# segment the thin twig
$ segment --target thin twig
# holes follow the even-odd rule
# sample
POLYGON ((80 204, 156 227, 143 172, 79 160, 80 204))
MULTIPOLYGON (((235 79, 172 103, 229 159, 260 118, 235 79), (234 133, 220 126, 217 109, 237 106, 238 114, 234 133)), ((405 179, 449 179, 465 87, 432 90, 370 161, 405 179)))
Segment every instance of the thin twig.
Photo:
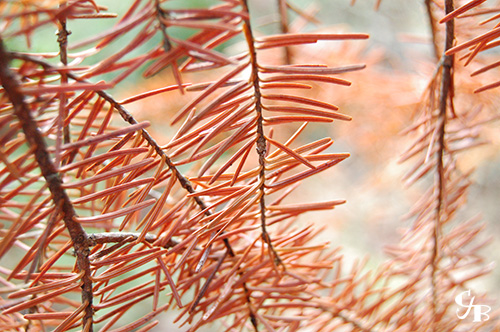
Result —
MULTIPOLYGON (((92 241, 91 245, 110 243, 123 242, 132 242, 136 241, 139 237, 140 233, 115 232, 108 232, 106 233, 92 233, 88 235, 89 239, 92 241)), ((146 234, 144 241, 150 243, 154 242, 159 238, 155 235, 151 234, 146 234)), ((170 240, 165 247, 168 248, 172 247, 178 244, 175 240, 170 240)))
MULTIPOLYGON (((286 34, 289 32, 288 24, 289 26, 287 11, 288 6, 286 0, 277 0, 278 4, 279 13, 280 21, 280 27, 281 33, 286 34)), ((285 54, 284 56, 285 64, 291 64, 292 58, 292 52, 289 46, 285 46, 284 49, 285 54)))
MULTIPOLYGON (((244 33, 248 44, 251 61, 252 71, 251 82, 253 83, 255 100, 255 108, 257 115, 257 131, 256 148, 259 159, 259 184, 258 191, 260 196, 259 200, 262 235, 263 240, 268 246, 271 257, 275 265, 279 265, 283 263, 273 246, 271 239, 266 229, 266 215, 265 192, 265 182, 266 178, 265 169, 266 163, 265 159, 267 147, 267 141, 264 132, 264 124, 262 98, 260 87, 260 81, 258 73, 258 67, 255 43, 249 19, 244 19, 244 33)), ((250 319, 255 331, 258 331, 258 325, 256 316, 252 309, 250 296, 246 284, 243 285, 248 306, 250 319)), ((242 3, 246 12, 249 13, 247 0, 243 0, 242 3)))
POLYGON ((160 30, 162 34, 163 40, 163 48, 165 53, 169 52, 171 50, 172 46, 170 39, 167 32, 167 27, 160 18, 168 18, 168 13, 161 8, 159 0, 156 0, 155 3, 156 10, 158 19, 157 20, 160 26, 160 30))
MULTIPOLYGON (((447 103, 450 92, 453 88, 453 84, 452 71, 454 63, 454 56, 443 54, 442 75, 439 100, 438 129, 438 151, 436 152, 437 164, 438 198, 433 236, 434 240, 431 260, 432 274, 431 283, 432 281, 432 307, 434 315, 433 326, 433 330, 437 331, 436 321, 438 314, 437 276, 439 261, 439 249, 440 243, 439 239, 441 231, 442 219, 446 206, 446 178, 444 160, 446 149, 445 140, 447 117, 447 103)), ((454 20, 451 20, 446 23, 446 31, 444 53, 453 46, 454 34, 454 20)), ((445 7, 446 14, 451 13, 454 9, 453 0, 445 0, 445 7)))
MULTIPOLYGON (((68 61, 67 52, 68 40, 68 36, 72 33, 67 30, 66 21, 66 16, 61 14, 58 18, 59 22, 59 29, 57 33, 58 38, 57 39, 59 46, 60 60, 63 65, 67 67, 68 61)), ((59 129, 63 126, 63 134, 64 144, 68 144, 70 141, 70 128, 69 124, 64 126, 62 124, 67 116, 66 104, 67 102, 66 93, 61 92, 59 98, 59 105, 58 130, 57 139, 60 143, 60 138, 59 129)), ((60 73, 61 77, 61 85, 64 85, 68 83, 68 79, 67 75, 64 71, 60 73)), ((61 2, 59 6, 62 12, 66 6, 66 2, 61 2)), ((59 153, 56 153, 56 158, 59 158, 59 153)), ((55 165, 59 165, 58 159, 55 165)), ((66 161, 70 161, 67 158, 66 161)))
MULTIPOLYGON (((266 215, 265 192, 265 186, 266 176, 265 169, 266 163, 265 159, 267 147, 267 140, 264 133, 264 123, 262 99, 262 95, 260 89, 260 79, 258 73, 258 65, 255 45, 255 41, 249 19, 244 19, 244 31, 248 46, 251 59, 252 72, 251 81, 254 88, 255 108, 257 115, 257 131, 256 148, 259 159, 259 186, 257 190, 260 196, 259 201, 262 232, 262 237, 265 243, 268 245, 272 258, 276 265, 281 265, 282 263, 280 258, 274 248, 269 234, 266 228, 266 215)), ((245 11, 249 12, 247 0, 243 0, 245 11)))
POLYGON ((437 38, 436 20, 433 13, 432 6, 432 0, 425 0, 425 5, 431 31, 432 43, 433 47, 434 55, 436 59, 440 59, 440 55, 437 38))

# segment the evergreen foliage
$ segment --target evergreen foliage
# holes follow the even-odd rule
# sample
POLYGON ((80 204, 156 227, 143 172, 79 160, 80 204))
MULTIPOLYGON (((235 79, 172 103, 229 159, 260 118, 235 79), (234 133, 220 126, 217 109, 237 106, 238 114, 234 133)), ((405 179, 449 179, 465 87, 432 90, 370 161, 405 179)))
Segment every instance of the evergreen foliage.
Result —
MULTIPOLYGON (((0 327, 1 331, 146 331, 156 328, 161 313, 177 309, 175 323, 190 332, 217 321, 217 330, 236 331, 492 331, 499 328, 497 315, 491 311, 489 320, 457 319, 456 295, 469 289, 471 282, 489 272, 479 251, 485 244, 477 218, 458 222, 456 217, 464 207, 470 176, 457 167, 458 153, 483 143, 478 132, 498 115, 481 110, 481 92, 498 87, 500 81, 474 87, 476 94, 455 83, 460 80, 473 84, 463 70, 463 64, 484 63, 473 75, 491 75, 500 64, 489 51, 498 46, 500 9, 484 1, 425 0, 435 53, 435 71, 407 132, 416 142, 403 153, 402 160, 414 162, 406 178, 409 185, 423 178, 428 190, 410 212, 412 223, 398 245, 388 248, 389 261, 370 270, 361 262, 345 262, 340 248, 331 248, 315 239, 321 228, 297 223, 298 216, 319 210, 331 210, 345 200, 294 201, 293 194, 304 180, 329 170, 350 156, 336 150, 331 137, 313 139, 306 133, 352 119, 319 92, 326 85, 341 90, 350 85, 349 75, 366 67, 358 63, 296 63, 300 50, 318 42, 343 43, 347 48, 368 38, 364 33, 300 32, 290 18, 315 23, 314 15, 284 0, 268 1, 269 10, 279 13, 281 34, 267 35, 255 28, 251 5, 247 0, 212 0, 209 7, 189 1, 133 0, 118 17, 96 0, 0 1, 0 160, 0 259, 0 281, 2 288, 0 327), (164 86, 118 100, 113 93, 132 75, 166 77, 167 71, 174 78, 164 86), (128 107, 164 93, 176 113, 144 121, 128 107), (84 39, 72 40, 72 23, 112 19, 116 24, 84 39), (32 38, 48 38, 44 32, 56 27, 57 53, 36 52, 31 49, 32 38), (157 120, 171 126, 160 138, 147 129, 157 120), (148 314, 130 321, 128 317, 138 307, 147 308, 148 314), (279 52, 279 56, 269 57, 267 51, 279 52), (19 50, 21 36, 26 46, 19 50)), ((475 293, 477 303, 490 303, 485 296, 475 293)))

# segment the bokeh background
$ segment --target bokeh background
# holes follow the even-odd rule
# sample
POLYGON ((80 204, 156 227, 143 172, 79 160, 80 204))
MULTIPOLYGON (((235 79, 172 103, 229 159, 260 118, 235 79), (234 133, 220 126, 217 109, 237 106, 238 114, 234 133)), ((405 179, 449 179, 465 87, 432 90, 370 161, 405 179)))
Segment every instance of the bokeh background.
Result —
MULTIPOLYGON (((292 14, 291 27, 307 31, 363 32, 372 36, 367 42, 334 43, 320 43, 292 49, 295 63, 319 62, 334 66, 356 63, 366 63, 368 69, 344 76, 353 82, 352 87, 326 87, 321 90, 322 98, 340 107, 341 111, 354 117, 352 122, 335 122, 319 136, 330 135, 336 140, 332 148, 335 152, 349 152, 352 156, 332 169, 317 176, 314 182, 306 182, 295 195, 295 199, 307 201, 334 199, 346 199, 347 203, 332 211, 312 213, 302 217, 300 222, 306 225, 311 223, 326 227, 317 240, 330 242, 332 248, 340 245, 349 263, 369 256, 367 268, 374 267, 387 259, 383 248, 398 242, 405 228, 411 226, 411 220, 406 217, 412 206, 429 186, 429 182, 418 183, 410 187, 405 185, 403 179, 413 163, 399 163, 401 153, 412 144, 412 138, 400 134, 411 122, 412 117, 418 110, 426 87, 435 68, 435 64, 428 21, 423 1, 406 1, 384 0, 378 10, 374 9, 375 1, 359 0, 352 6, 349 0, 323 1, 291 1, 295 6, 315 15, 322 25, 309 24, 292 14)), ((500 171, 500 128, 498 123, 490 123, 481 134, 490 144, 470 150, 460 155, 459 166, 464 173, 474 169, 468 201, 457 218, 463 221, 480 214, 486 231, 479 236, 480 241, 491 241, 483 251, 486 263, 497 264, 500 260, 500 171)), ((255 12, 254 27, 261 33, 277 33, 279 29, 277 11, 269 13, 269 0, 252 1, 251 10, 255 12)), ((133 105, 137 114, 144 114, 145 119, 170 112, 165 108, 173 102, 168 96, 160 96, 144 105, 133 105)), ((500 299, 500 268, 496 267, 492 273, 474 284, 475 289, 490 294, 492 298, 500 299)), ((164 77, 151 79, 138 89, 142 91, 156 86, 157 81, 168 79, 166 72, 164 77)), ((480 97, 492 104, 498 100, 498 91, 493 90, 480 97)), ((167 134, 169 130, 159 123, 154 125, 158 134, 167 134)), ((260 56, 279 60, 282 54, 271 53, 260 56)), ((470 81, 478 87, 486 82, 470 81)), ((165 326, 170 326, 170 319, 165 317, 165 326)))

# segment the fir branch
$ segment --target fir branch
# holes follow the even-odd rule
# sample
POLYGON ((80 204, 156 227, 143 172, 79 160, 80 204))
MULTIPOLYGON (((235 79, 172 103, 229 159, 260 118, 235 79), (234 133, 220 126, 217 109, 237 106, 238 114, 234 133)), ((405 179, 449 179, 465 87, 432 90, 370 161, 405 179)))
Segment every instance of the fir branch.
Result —
MULTIPOLYGON (((247 17, 244 21, 244 32, 247 43, 249 49, 251 68, 252 69, 250 81, 254 87, 255 110, 257 114, 256 150, 259 157, 259 184, 257 190, 259 193, 259 197, 260 215, 263 241, 268 245, 270 254, 276 265, 281 265, 282 263, 280 258, 273 246, 271 238, 266 228, 266 205, 265 201, 266 175, 265 169, 266 165, 266 155, 268 143, 264 131, 264 122, 263 111, 264 107, 262 103, 263 98, 260 89, 259 67, 257 59, 257 54, 252 30, 250 21, 247 17)), ((242 3, 246 12, 249 12, 247 0, 243 0, 242 3)))
MULTIPOLYGON (((140 129, 141 134, 148 143, 153 147, 155 151, 163 160, 178 180, 182 187, 190 194, 196 193, 191 183, 178 169, 173 162, 156 141, 145 129, 140 129)), ((138 122, 129 111, 125 108, 110 95, 101 89, 95 92, 102 98, 109 102, 119 113, 122 118, 131 125, 138 125, 138 122)), ((11 56, 38 64, 47 70, 53 71, 58 69, 48 63, 42 60, 32 56, 15 52, 10 52, 11 56)), ((129 242, 130 234, 126 234, 118 236, 108 236, 104 235, 95 235, 99 241, 115 242, 116 240, 129 242)), ((246 296, 250 313, 250 320, 257 331, 256 319, 251 306, 250 301, 249 292, 245 282, 243 282, 242 287, 246 296)), ((213 214, 203 200, 198 196, 194 195, 192 197, 203 213, 208 217, 213 214)), ((235 257, 234 251, 227 237, 222 239, 227 253, 230 257, 235 257)), ((200 261, 199 267, 200 269, 210 253, 210 247, 207 247, 200 261)), ((68 71, 67 76, 81 83, 89 83, 84 79, 80 78, 72 73, 68 71)), ((175 241, 169 240, 165 247, 170 247, 171 243, 177 245, 175 241)), ((208 288, 212 279, 208 279, 204 287, 208 288)), ((237 273, 241 275, 241 270, 237 273)))
MULTIPOLYGON (((178 180, 182 187, 190 194, 194 194, 196 192, 191 183, 178 169, 170 158, 146 129, 142 128, 140 130, 141 134, 148 143, 163 160, 178 180)), ((113 108, 117 110, 123 120, 132 125, 141 125, 128 110, 124 107, 109 94, 102 90, 96 90, 96 93, 102 98, 111 104, 113 108)), ((32 62, 42 66, 45 70, 54 71, 58 71, 58 68, 39 58, 26 54, 15 52, 10 52, 9 55, 15 58, 32 62)), ((207 208, 207 206, 201 198, 197 196, 192 197, 201 210, 205 210, 206 215, 210 217, 211 213, 207 208)), ((71 72, 67 72, 68 77, 76 81, 83 83, 89 83, 88 81, 79 77, 71 72)), ((229 255, 234 256, 231 249, 229 255)))
MULTIPOLYGON (((116 26, 79 44, 98 42, 97 49, 116 46, 129 33, 135 35, 125 48, 92 67, 68 66, 66 18, 108 17, 94 1, 58 1, 45 8, 32 1, 22 6, 6 6, 5 27, 29 38, 43 25, 58 24, 59 54, 33 55, 3 51, 0 55, 0 78, 7 83, 0 119, 1 159, 6 165, 0 172, 0 213, 8 226, 1 232, 0 251, 2 255, 15 245, 26 252, 13 270, 0 266, 0 273, 32 284, 17 284, 0 278, 10 297, 31 296, 18 302, 7 301, 0 330, 45 329, 56 322, 58 331, 83 327, 83 332, 102 322, 104 330, 146 332, 158 324, 152 319, 175 303, 183 310, 175 322, 184 317, 190 332, 221 318, 224 330, 257 330, 371 331, 378 330, 449 331, 471 325, 456 319, 450 294, 486 272, 480 268, 481 258, 473 241, 479 229, 472 220, 444 232, 465 198, 469 174, 456 178, 455 152, 475 145, 479 130, 476 113, 453 109, 455 68, 449 45, 455 36, 452 25, 446 27, 446 45, 440 46, 443 30, 436 23, 445 3, 447 14, 440 24, 462 17, 485 0, 471 0, 454 11, 452 0, 426 0, 437 64, 421 116, 409 131, 420 133, 417 142, 404 154, 404 159, 418 157, 413 177, 434 176, 434 183, 410 213, 416 220, 387 265, 381 266, 376 276, 364 272, 368 266, 354 262, 348 272, 340 253, 312 243, 318 234, 313 226, 296 229, 295 218, 308 211, 331 209, 344 201, 286 203, 299 182, 343 161, 349 155, 329 152, 331 137, 295 147, 307 123, 349 120, 337 107, 307 92, 317 82, 350 85, 345 79, 328 77, 365 68, 361 65, 332 68, 319 64, 283 66, 263 64, 262 49, 294 47, 326 40, 366 39, 365 34, 293 33, 288 33, 287 7, 309 22, 308 16, 288 5, 286 0, 273 1, 269 7, 280 6, 282 35, 258 37, 250 25, 249 0, 213 1, 213 7, 168 10, 160 8, 164 0, 133 1, 116 26), (148 122, 139 123, 123 105, 162 92, 183 89, 202 92, 177 113, 175 120, 186 119, 168 145, 161 146, 146 129, 148 122), (145 92, 118 103, 106 90, 149 61, 146 77, 171 64, 177 85, 145 92), (231 71, 212 82, 181 84, 180 73, 213 68, 227 69, 231 71), (247 53, 226 57, 214 48, 237 36, 246 37, 247 53), (91 273, 81 267, 81 260, 91 264, 93 296, 75 302, 65 293, 78 290, 91 273), (123 327, 113 327, 134 306, 142 306, 147 298, 153 301, 149 313, 123 327), (124 69, 110 84, 92 84, 85 79, 124 69), (277 125, 284 123, 301 126, 284 144, 277 125), (171 35, 170 26, 200 30, 185 40, 171 35), (132 52, 156 35, 159 43, 135 59, 132 52), (77 254, 76 273, 60 259, 74 247, 77 254), (204 160, 197 176, 188 179, 180 165, 196 167, 204 160), (87 233, 77 221, 96 222, 94 233, 87 233), (76 321, 93 309, 97 312, 87 324, 76 321), (114 217, 127 215, 116 234, 114 217), (58 57, 63 66, 52 65, 43 58, 58 57), (9 71, 7 61, 15 57, 22 59, 9 71), (48 257, 37 273, 36 266, 46 252, 48 257), (265 227, 277 227, 272 239, 265 227), (116 112, 124 121, 115 128, 116 112), (140 214, 131 212, 154 203, 140 214), (71 143, 69 124, 76 134, 71 143), (59 300, 72 311, 62 311, 59 300), (79 247, 75 235, 84 235, 79 247), (10 76, 24 81, 9 83, 10 76), (461 273, 464 267, 478 270, 461 273), (54 136, 57 142, 45 147, 54 136), (36 174, 41 170, 45 180, 36 174)), ((480 51, 496 46, 497 28, 467 43, 475 48, 468 53, 469 61, 480 51)), ((479 330, 496 319, 475 325, 472 329, 479 330)), ((477 73, 497 67, 493 64, 477 73)), ((375 82, 385 82, 380 74, 375 82)))
POLYGON ((21 85, 16 76, 9 68, 9 55, 4 46, 3 41, 0 37, 0 79, 5 91, 14 107, 14 113, 19 120, 29 145, 34 151, 35 158, 46 181, 52 196, 55 206, 60 207, 65 225, 70 234, 77 259, 77 266, 83 273, 81 279, 83 283, 82 288, 82 303, 86 303, 82 320, 84 331, 93 332, 93 315, 92 302, 93 296, 90 263, 88 256, 90 252, 88 235, 80 224, 74 220, 77 216, 69 197, 63 187, 63 183, 55 165, 51 159, 44 139, 41 134, 37 124, 33 118, 21 92, 21 85))

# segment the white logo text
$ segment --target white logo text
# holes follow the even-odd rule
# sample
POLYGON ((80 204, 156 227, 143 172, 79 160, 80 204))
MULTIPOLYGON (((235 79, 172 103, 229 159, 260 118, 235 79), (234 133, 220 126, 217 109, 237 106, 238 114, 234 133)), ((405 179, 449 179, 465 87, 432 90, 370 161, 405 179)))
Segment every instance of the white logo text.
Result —
POLYGON ((486 305, 477 305, 473 304, 474 302, 475 296, 472 297, 469 302, 469 304, 463 304, 464 300, 463 297, 465 293, 470 298, 471 294, 470 289, 461 293, 455 297, 455 302, 463 308, 467 308, 465 312, 461 316, 460 313, 461 309, 457 309, 456 313, 459 319, 465 319, 469 314, 472 309, 473 311, 473 318, 474 316, 473 322, 477 322, 486 321, 490 318, 487 313, 491 311, 490 307, 486 305))

